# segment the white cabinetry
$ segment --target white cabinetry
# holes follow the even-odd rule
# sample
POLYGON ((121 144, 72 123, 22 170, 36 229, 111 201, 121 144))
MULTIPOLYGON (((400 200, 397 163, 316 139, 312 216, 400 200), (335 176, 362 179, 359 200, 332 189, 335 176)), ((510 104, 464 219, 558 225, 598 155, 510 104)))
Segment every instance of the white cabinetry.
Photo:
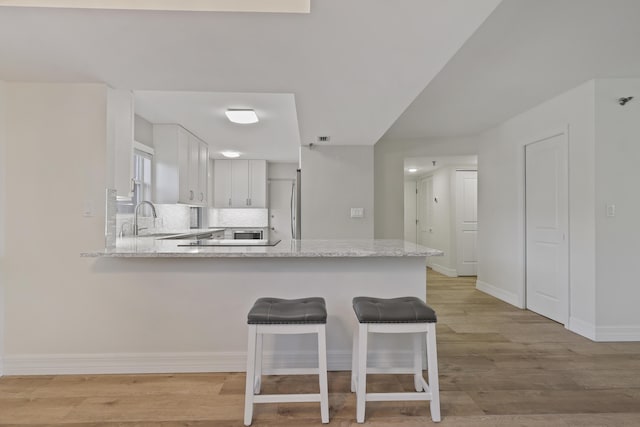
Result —
POLYGON ((221 208, 227 207, 238 208, 263 208, 267 207, 266 195, 267 181, 266 160, 215 160, 214 165, 214 206, 221 208))
POLYGON ((208 201, 207 196, 208 147, 206 143, 180 126, 173 124, 154 125, 154 150, 156 198, 156 203, 181 203, 200 206, 206 206, 208 201))
POLYGON ((128 198, 132 196, 133 186, 133 153, 134 131, 134 100, 132 92, 127 90, 119 90, 108 88, 107 93, 107 135, 108 157, 108 181, 110 187, 116 189, 118 198, 128 198))

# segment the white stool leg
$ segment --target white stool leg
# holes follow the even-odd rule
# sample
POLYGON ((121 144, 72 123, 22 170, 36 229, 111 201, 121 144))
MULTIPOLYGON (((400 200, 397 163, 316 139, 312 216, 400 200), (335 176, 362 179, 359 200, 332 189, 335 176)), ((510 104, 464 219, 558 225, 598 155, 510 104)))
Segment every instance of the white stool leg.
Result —
POLYGON ((422 343, 425 336, 421 333, 414 333, 413 336, 413 350, 414 362, 413 360, 414 368, 414 386, 417 393, 423 391, 422 380, 422 354, 423 348, 422 343))
POLYGON ((260 394, 261 386, 262 369, 263 357, 263 334, 258 333, 256 339, 256 350, 255 369, 254 390, 254 394, 260 394))
POLYGON ((357 388, 357 382, 358 360, 358 353, 359 349, 358 344, 358 325, 354 329, 352 343, 353 343, 352 348, 352 360, 351 383, 351 392, 356 392, 357 388))
POLYGON ((356 421, 363 424, 365 416, 366 388, 367 349, 368 333, 368 324, 364 323, 359 323, 358 340, 358 362, 357 385, 356 400, 357 398, 357 412, 356 421))
POLYGON ((323 424, 329 423, 329 409, 328 388, 327 369, 326 346, 326 328, 324 324, 318 326, 318 350, 319 372, 320 401, 321 409, 321 419, 323 424))
POLYGON ((427 345, 427 363, 429 388, 431 392, 430 408, 432 419, 435 423, 441 421, 439 391, 438 368, 437 356, 436 333, 436 323, 429 323, 427 327, 427 333, 426 337, 427 345))
POLYGON ((254 398, 255 363, 256 349, 257 329, 256 325, 249 325, 248 332, 247 362, 245 396, 245 402, 244 425, 249 426, 251 425, 252 421, 254 398))

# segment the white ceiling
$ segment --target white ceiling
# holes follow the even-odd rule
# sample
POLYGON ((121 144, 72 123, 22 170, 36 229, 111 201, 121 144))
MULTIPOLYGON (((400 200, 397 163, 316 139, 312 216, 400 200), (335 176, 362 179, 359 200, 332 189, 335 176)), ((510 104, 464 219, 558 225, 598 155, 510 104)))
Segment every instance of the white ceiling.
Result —
MULTIPOLYGON (((202 96, 222 103, 210 105, 214 112, 230 106, 232 94, 239 103, 261 95, 287 101, 289 106, 271 116, 280 126, 261 120, 259 129, 269 133, 260 138, 256 129, 222 129, 190 109, 189 104, 169 106, 161 112, 139 100, 145 115, 173 122, 180 121, 209 142, 236 144, 249 154, 271 145, 273 159, 297 159, 297 143, 308 144, 321 135, 331 136, 331 145, 373 145, 383 134, 385 139, 423 139, 474 134, 499 123, 585 81, 597 77, 639 77, 640 0, 495 0, 312 0, 310 14, 129 11, 0 7, 0 80, 19 81, 104 82, 114 87, 146 91, 208 92, 202 96), (298 132, 290 130, 297 120, 298 132)), ((185 94, 173 94, 175 103, 185 94)))
POLYGON ((477 167, 477 156, 473 155, 467 156, 444 156, 422 157, 408 158, 404 160, 404 172, 405 178, 409 179, 417 177, 433 171, 443 167, 452 166, 459 167, 463 167, 467 166, 472 167, 477 167), (418 169, 416 172, 408 172, 412 168, 418 169))
POLYGON ((263 159, 279 162, 297 162, 300 142, 294 96, 289 94, 198 92, 135 91, 135 107, 136 113, 152 123, 178 123, 207 142, 209 146, 210 158, 223 158, 220 151, 235 150, 240 152, 243 158, 254 159, 263 159), (253 108, 260 119, 258 123, 247 125, 231 123, 224 114, 227 108, 243 109, 253 108))
POLYGON ((332 145, 373 145, 494 9, 500 0, 312 0, 310 14, 185 12, 63 9, 0 7, 0 81, 105 82, 113 87, 138 90, 294 94, 301 144, 315 143, 318 136, 330 136, 332 145))
POLYGON ((383 139, 394 140, 457 136, 474 134, 496 125, 590 79, 601 77, 640 77, 640 0, 504 0, 485 22, 386 133, 383 139))

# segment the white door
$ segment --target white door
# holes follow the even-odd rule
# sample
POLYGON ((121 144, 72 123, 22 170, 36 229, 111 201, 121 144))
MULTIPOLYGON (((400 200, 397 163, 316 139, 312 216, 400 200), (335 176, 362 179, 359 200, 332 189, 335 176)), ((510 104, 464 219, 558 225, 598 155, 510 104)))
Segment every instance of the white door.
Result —
POLYGON ((270 238, 274 239, 289 240, 292 238, 292 216, 296 214, 292 211, 295 206, 295 180, 270 180, 268 185, 269 197, 269 212, 270 238))
POLYGON ((456 171, 456 239, 457 244, 456 265, 456 271, 458 276, 473 276, 477 275, 477 255, 476 251, 477 241, 477 171, 456 171))
POLYGON ((231 193, 232 193, 231 182, 231 168, 232 160, 216 160, 213 162, 214 166, 214 178, 213 182, 214 190, 214 206, 218 208, 227 208, 232 206, 231 193))
POLYGON ((526 198, 526 304, 527 308, 544 316, 561 323, 566 324, 568 316, 568 242, 567 238, 568 222, 568 185, 567 162, 567 142, 565 133, 526 145, 525 149, 526 163, 525 184, 526 198))
POLYGON ((417 242, 417 234, 418 230, 417 225, 417 181, 405 181, 404 186, 404 240, 412 242, 417 242))

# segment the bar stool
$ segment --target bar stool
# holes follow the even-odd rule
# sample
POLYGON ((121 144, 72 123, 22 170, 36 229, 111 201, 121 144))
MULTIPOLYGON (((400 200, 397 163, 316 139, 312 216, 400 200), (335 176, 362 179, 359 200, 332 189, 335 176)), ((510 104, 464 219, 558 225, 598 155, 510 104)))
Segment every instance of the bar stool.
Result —
POLYGON ((385 299, 366 297, 355 297, 353 301, 353 308, 359 323, 354 334, 352 360, 351 392, 356 392, 357 406, 357 423, 364 423, 366 401, 387 401, 430 400, 430 408, 432 420, 437 423, 441 420, 440 411, 435 325, 437 320, 435 312, 420 299, 413 297, 405 297, 390 299, 385 299), (416 392, 388 393, 366 393, 366 373, 390 373, 386 370, 367 367, 367 341, 369 333, 414 333, 413 348, 413 368, 405 371, 394 370, 393 373, 413 373, 416 392), (426 332, 428 384, 422 374, 422 345, 426 332))
POLYGON ((254 403, 307 402, 320 402, 322 423, 329 423, 329 415, 326 348, 326 324, 327 314, 325 300, 319 297, 288 300, 275 298, 259 298, 248 313, 248 346, 246 380, 244 425, 249 426, 252 422, 254 403), (306 370, 294 369, 282 369, 277 372, 294 375, 310 373, 319 374, 320 394, 282 394, 260 395, 262 368, 262 342, 264 334, 308 334, 315 333, 318 337, 318 368, 313 368, 306 370))

